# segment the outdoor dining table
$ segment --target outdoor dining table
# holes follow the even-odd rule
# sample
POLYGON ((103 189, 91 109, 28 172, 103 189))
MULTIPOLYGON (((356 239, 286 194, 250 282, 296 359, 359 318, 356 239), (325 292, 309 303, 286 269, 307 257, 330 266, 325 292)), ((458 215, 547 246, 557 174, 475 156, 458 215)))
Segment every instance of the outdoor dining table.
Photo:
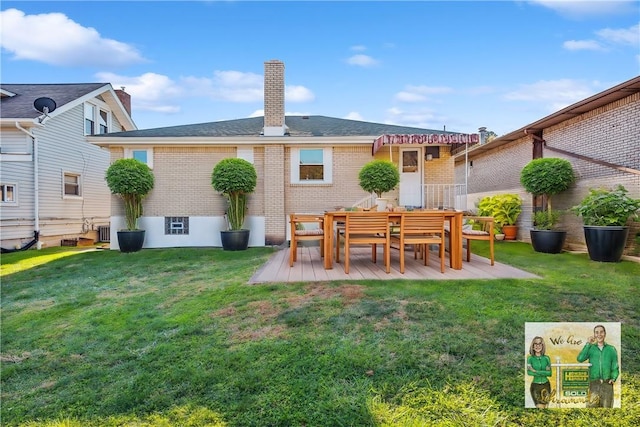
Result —
MULTIPOLYGON (((462 270, 462 263, 463 241, 462 237, 463 215, 463 211, 449 210, 419 210, 427 214, 432 213, 440 215, 444 214, 445 220, 449 220, 450 258, 450 267, 457 270, 462 270)), ((332 269, 333 265, 334 225, 335 222, 344 222, 350 211, 328 211, 324 213, 324 254, 324 265, 325 269, 332 269)), ((406 211, 395 211, 388 212, 390 220, 399 224, 402 216, 406 211)))

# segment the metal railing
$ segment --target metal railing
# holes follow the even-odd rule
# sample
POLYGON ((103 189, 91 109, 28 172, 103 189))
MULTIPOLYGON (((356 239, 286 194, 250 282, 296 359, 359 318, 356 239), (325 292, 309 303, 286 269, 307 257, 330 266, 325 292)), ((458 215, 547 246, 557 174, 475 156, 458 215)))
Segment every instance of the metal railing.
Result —
MULTIPOLYGON (((448 209, 467 210, 467 193, 465 184, 423 184, 423 207, 429 209, 448 209)), ((367 209, 375 206, 376 196, 374 193, 361 199, 353 203, 352 207, 359 207, 367 209)))
POLYGON ((428 209, 450 209, 467 210, 467 193, 465 184, 423 184, 424 203, 424 207, 428 209))

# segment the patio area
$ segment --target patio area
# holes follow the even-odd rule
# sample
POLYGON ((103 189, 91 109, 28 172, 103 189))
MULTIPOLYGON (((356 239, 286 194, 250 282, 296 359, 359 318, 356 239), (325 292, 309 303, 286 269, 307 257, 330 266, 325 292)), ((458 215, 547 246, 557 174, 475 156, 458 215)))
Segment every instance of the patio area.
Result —
POLYGON ((352 248, 350 260, 350 274, 345 274, 344 269, 344 259, 341 255, 341 263, 333 262, 333 269, 325 269, 318 246, 305 246, 298 248, 298 256, 293 268, 289 266, 289 248, 284 248, 273 254, 269 261, 260 267, 252 277, 249 283, 329 281, 336 280, 384 280, 395 279, 418 280, 452 280, 509 278, 523 279, 540 278, 536 275, 496 261, 493 267, 488 259, 471 254, 471 262, 464 261, 462 270, 450 269, 447 252, 446 268, 444 274, 440 272, 438 252, 430 251, 429 266, 424 266, 422 259, 415 260, 411 251, 406 252, 405 274, 401 274, 399 270, 399 251, 393 248, 391 252, 391 271, 388 275, 385 271, 381 247, 378 251, 378 261, 375 265, 371 260, 371 247, 362 247, 352 248))

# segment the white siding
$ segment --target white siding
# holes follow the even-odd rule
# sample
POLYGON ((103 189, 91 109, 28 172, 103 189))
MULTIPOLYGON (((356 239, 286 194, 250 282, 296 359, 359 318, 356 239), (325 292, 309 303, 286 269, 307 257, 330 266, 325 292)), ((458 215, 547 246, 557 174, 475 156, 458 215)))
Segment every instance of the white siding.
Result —
POLYGON ((86 142, 83 125, 84 119, 83 107, 80 105, 47 122, 44 128, 37 130, 39 146, 40 182, 40 216, 41 234, 49 235, 77 234, 94 229, 99 225, 109 225, 110 207, 110 193, 103 176, 109 164, 109 155, 107 151, 86 142), (63 176, 65 172, 81 175, 81 197, 75 198, 63 197, 63 176))
POLYGON ((17 130, 8 130, 2 129, 2 137, 0 142, 1 146, 1 154, 30 154, 32 151, 32 139, 25 133, 16 129, 17 130))

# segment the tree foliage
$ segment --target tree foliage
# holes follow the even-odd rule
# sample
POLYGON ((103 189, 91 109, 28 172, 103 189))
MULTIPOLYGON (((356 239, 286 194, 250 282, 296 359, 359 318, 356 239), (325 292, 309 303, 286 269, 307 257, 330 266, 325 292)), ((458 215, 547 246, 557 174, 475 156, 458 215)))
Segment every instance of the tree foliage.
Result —
POLYGON ((118 195, 123 199, 125 210, 125 217, 127 230, 133 230, 137 229, 137 221, 143 214, 143 206, 142 202, 146 195, 154 188, 154 176, 150 168, 144 163, 138 160, 130 158, 125 158, 117 160, 111 164, 107 170, 105 177, 108 187, 112 193, 118 195))

